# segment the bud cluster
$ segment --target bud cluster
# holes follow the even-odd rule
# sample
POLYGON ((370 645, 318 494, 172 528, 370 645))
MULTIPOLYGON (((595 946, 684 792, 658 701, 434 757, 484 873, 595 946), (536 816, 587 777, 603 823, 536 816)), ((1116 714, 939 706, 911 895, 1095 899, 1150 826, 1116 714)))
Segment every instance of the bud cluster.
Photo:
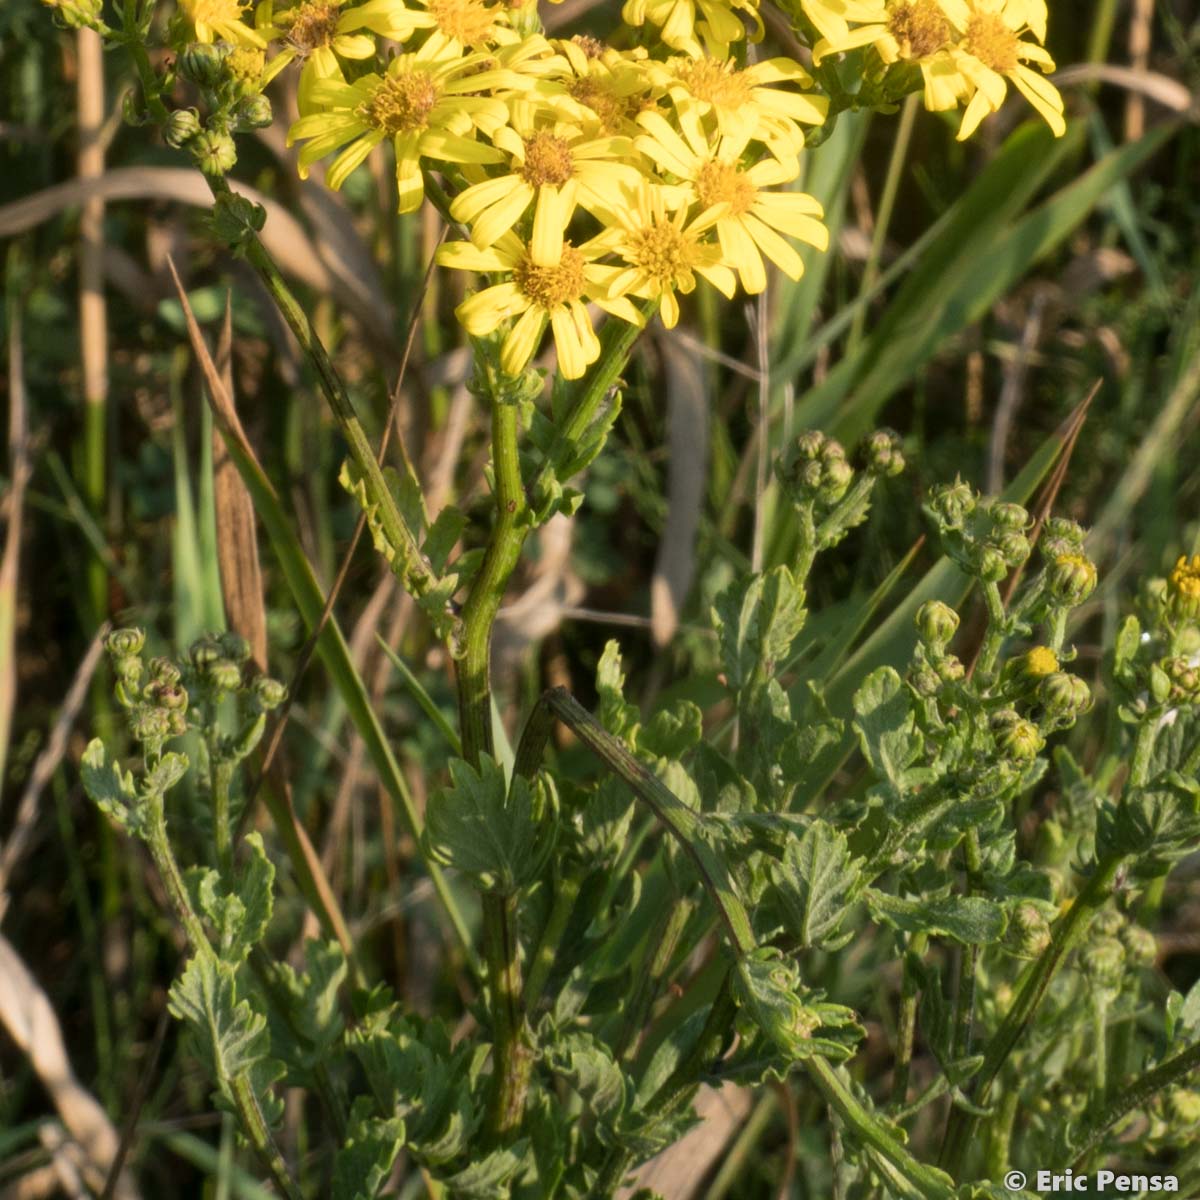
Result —
POLYGON ((812 505, 820 509, 830 509, 846 495, 854 476, 854 472, 840 443, 818 431, 804 431, 797 436, 783 456, 776 462, 776 475, 792 502, 798 506, 812 505))
POLYGON ((957 479, 954 484, 944 485, 932 490, 926 504, 926 511, 937 527, 944 549, 964 572, 986 582, 997 583, 1028 559, 1031 549, 1026 533, 1030 524, 1029 514, 1021 505, 978 497, 968 485, 957 479))

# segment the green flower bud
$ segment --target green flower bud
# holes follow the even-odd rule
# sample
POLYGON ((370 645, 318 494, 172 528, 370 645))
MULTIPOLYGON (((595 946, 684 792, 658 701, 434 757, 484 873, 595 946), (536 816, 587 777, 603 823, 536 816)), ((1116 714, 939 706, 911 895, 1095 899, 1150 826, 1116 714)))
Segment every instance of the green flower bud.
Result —
POLYGON ((143 671, 143 663, 141 659, 135 656, 115 658, 112 664, 115 673, 120 683, 128 689, 134 688, 142 677, 143 671))
POLYGON ((204 130, 189 144, 199 170, 209 175, 222 175, 231 170, 237 162, 236 146, 233 139, 230 135, 212 130, 204 130))
POLYGON ((934 668, 926 665, 910 671, 908 676, 909 684, 918 695, 928 698, 936 696, 943 686, 942 678, 934 668))
POLYGON ((965 677, 965 667, 959 658, 951 654, 946 654, 936 663, 943 682, 957 682, 965 677))
POLYGON ((1190 560, 1185 556, 1180 556, 1167 581, 1167 606, 1170 613, 1177 621, 1191 622, 1200 618, 1200 554, 1192 556, 1190 560))
POLYGON ((64 26, 71 28, 96 28, 100 22, 103 5, 103 0, 42 0, 47 7, 51 8, 64 26))
POLYGON ((140 708, 133 714, 130 725, 131 733, 134 739, 144 744, 159 745, 169 737, 173 736, 171 714, 165 709, 147 705, 140 708))
POLYGON ((149 677, 154 684, 163 685, 171 685, 178 684, 182 677, 179 667, 169 658, 162 656, 157 656, 149 661, 148 667, 149 677))
POLYGON ((853 479, 853 470, 845 459, 834 458, 828 461, 824 467, 822 485, 822 500, 830 507, 843 497, 853 479))
POLYGON ((287 699, 287 687, 279 681, 266 676, 258 676, 251 685, 254 696, 261 708, 268 711, 275 709, 287 699))
POLYGON ((988 515, 996 528, 1002 530, 1021 533, 1029 526, 1029 515, 1026 509, 1019 504, 1004 502, 994 502, 988 508, 988 515))
POLYGON ((227 78, 233 82, 236 92, 241 96, 252 96, 262 91, 265 56, 262 50, 247 46, 237 46, 228 52, 224 64, 224 71, 227 78))
POLYGON ((992 544, 999 550, 1009 567, 1014 569, 1024 563, 1029 557, 1031 550, 1030 543, 1023 534, 1009 531, 994 540, 992 544))
POLYGON ((241 667, 231 660, 222 658, 210 664, 205 673, 206 680, 219 692, 233 692, 238 690, 242 683, 242 674, 241 667))
POLYGON ((1051 942, 1051 928, 1049 918, 1037 904, 1027 901, 1019 904, 1012 910, 1005 942, 1005 949, 1017 957, 1027 959, 1037 958, 1051 942))
POLYGON ((195 43, 186 47, 180 54, 177 61, 178 74, 183 78, 199 86, 207 88, 215 87, 224 78, 224 52, 218 45, 205 43, 195 43))
POLYGON ((142 652, 145 644, 145 634, 142 629, 134 627, 112 630, 105 638, 104 644, 106 652, 115 659, 123 659, 138 655, 142 652))
POLYGON ((950 529, 961 529, 976 507, 976 497, 970 486, 957 479, 953 485, 941 485, 931 490, 927 505, 930 512, 938 523, 950 529))
POLYGON ((201 675, 205 675, 210 667, 224 656, 223 650, 218 640, 211 636, 204 636, 193 643, 188 652, 188 656, 193 666, 201 675))
POLYGON ((1127 959, 1131 966, 1148 968, 1154 966, 1158 957, 1158 948, 1156 938, 1150 930, 1140 925, 1130 922, 1125 925, 1120 934, 1120 939, 1125 948, 1127 959))
POLYGON ((197 110, 189 108, 173 111, 163 129, 163 139, 172 149, 181 149, 200 132, 202 128, 197 110))
POLYGON ((1200 665, 1195 665, 1188 657, 1176 656, 1161 661, 1158 666, 1166 680, 1165 695, 1156 699, 1178 705, 1188 705, 1200 703, 1200 665))
POLYGON ((936 651, 941 651, 953 638, 958 628, 960 621, 958 614, 943 602, 934 600, 923 603, 916 614, 916 625, 921 640, 928 646, 936 651))
POLYGON ((1166 1103, 1170 1120, 1174 1123, 1185 1127, 1200 1123, 1200 1092, 1183 1088, 1174 1088, 1168 1094, 1166 1103))
POLYGON ((1082 552, 1085 539, 1085 531, 1077 522, 1064 518, 1055 517, 1046 520, 1039 543, 1039 548, 1045 561, 1052 562, 1055 558, 1068 554, 1078 554, 1082 552))
POLYGON ((249 660, 251 655, 251 649, 247 640, 239 634, 233 631, 228 631, 221 634, 218 641, 223 656, 239 664, 243 664, 249 660))
POLYGON ((243 129, 259 129, 269 127, 273 120, 273 113, 270 100, 265 95, 259 94, 247 98, 238 105, 236 114, 239 127, 243 129))
POLYGON ((148 703, 167 710, 182 712, 186 712, 189 701, 188 691, 178 684, 156 682, 148 686, 143 693, 148 703))
POLYGON ((1112 908, 1107 908, 1099 911, 1093 918, 1089 931, 1093 937, 1116 937, 1125 926, 1127 922, 1120 912, 1112 908))
POLYGON ((854 474, 846 460, 845 453, 841 445, 817 431, 806 431, 798 436, 776 465, 777 477, 792 501, 799 506, 820 501, 827 506, 834 504, 846 493, 854 474))
POLYGON ((1038 699, 1047 714, 1057 717, 1073 719, 1090 709, 1092 699, 1089 687, 1083 680, 1064 672, 1054 672, 1044 679, 1038 688, 1038 699))
POLYGON ((1006 578, 1010 571, 1009 563, 1001 552, 993 546, 986 544, 974 548, 971 558, 972 573, 987 582, 997 583, 1006 578))
POLYGON ((1034 758, 1044 745, 1044 740, 1037 728, 1033 723, 1019 716, 1014 710, 1008 709, 993 714, 990 724, 998 749, 1007 756, 1020 761, 1026 761, 1034 758))
POLYGON ((1102 937, 1088 944, 1080 955, 1080 966, 1094 988, 1111 992, 1118 991, 1124 974, 1126 955, 1125 949, 1120 941, 1112 937, 1102 937))
POLYGON ((880 477, 897 475, 904 470, 905 461, 901 448, 900 436, 890 429, 880 429, 873 433, 866 441, 863 452, 865 469, 871 474, 880 477))
POLYGON ((1048 570, 1048 583, 1051 594, 1062 604, 1073 606, 1083 603, 1096 587, 1097 573, 1095 566, 1084 553, 1069 553, 1057 556, 1052 562, 1048 570))

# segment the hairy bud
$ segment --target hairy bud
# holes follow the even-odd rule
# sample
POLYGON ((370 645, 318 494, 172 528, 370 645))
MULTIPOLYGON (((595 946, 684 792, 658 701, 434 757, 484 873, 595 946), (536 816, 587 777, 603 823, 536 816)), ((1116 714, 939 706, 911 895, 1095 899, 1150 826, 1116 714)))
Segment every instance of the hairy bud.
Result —
POLYGON ((1091 560, 1084 553, 1069 553, 1057 556, 1050 565, 1048 571, 1048 581, 1050 592, 1060 603, 1073 606, 1081 603, 1089 597, 1097 585, 1097 570, 1091 560))
POLYGON ((1036 903, 1026 901, 1016 905, 1011 914, 1004 947, 1015 956, 1027 959, 1037 958, 1051 942, 1051 930, 1049 918, 1036 903))
POLYGON ((953 638, 958 628, 960 621, 958 614, 942 601, 926 601, 918 610, 916 616, 916 626, 922 641, 930 648, 939 652, 943 650, 953 638))
POLYGON ((991 718, 991 728, 996 740, 997 747, 1005 754, 1019 761, 1026 761, 1034 758, 1044 745, 1044 741, 1036 726, 1031 722, 1019 716, 1013 709, 997 711, 991 718))
POLYGON ((237 162, 236 146, 233 139, 230 135, 213 130, 204 130, 191 141, 190 146, 196 162, 201 171, 209 175, 221 175, 231 170, 237 162))
POLYGON ((189 108, 173 111, 162 131, 164 140, 172 149, 182 149, 193 138, 200 133, 202 128, 197 111, 189 108))
POLYGON ((123 659, 138 655, 142 652, 145 644, 145 634, 142 629, 134 627, 112 630, 105 638, 104 646, 109 655, 116 659, 123 659))
POLYGON ((224 52, 218 45, 205 43, 197 43, 187 46, 180 54, 177 61, 177 71, 181 77, 201 87, 212 88, 220 82, 224 74, 224 52))
POLYGON ((287 687, 279 681, 266 676, 259 676, 253 681, 252 692, 260 707, 268 711, 275 709, 284 702, 287 696, 287 687))
POLYGON ((899 435, 889 429, 881 429, 870 435, 865 444, 863 452, 865 468, 870 474, 881 477, 898 475, 904 470, 905 464, 899 435))
POLYGON ((949 529, 961 529, 976 508, 976 497, 970 486, 957 479, 954 484, 939 486, 931 490, 928 502, 929 511, 939 523, 949 529))

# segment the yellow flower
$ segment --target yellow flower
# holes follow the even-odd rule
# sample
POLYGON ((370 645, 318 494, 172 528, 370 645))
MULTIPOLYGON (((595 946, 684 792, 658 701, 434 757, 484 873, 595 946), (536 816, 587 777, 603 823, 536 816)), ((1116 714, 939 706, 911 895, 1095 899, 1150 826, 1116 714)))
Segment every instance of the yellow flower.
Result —
POLYGON ((797 83, 806 88, 814 82, 806 70, 792 59, 781 57, 765 60, 740 70, 731 61, 703 57, 671 59, 663 69, 665 87, 678 109, 693 108, 703 115, 712 117, 720 134, 743 142, 753 139, 763 142, 780 161, 794 159, 805 142, 800 124, 818 125, 824 122, 830 104, 825 96, 787 91, 771 85, 782 83, 797 83))
POLYGON ((351 15, 340 10, 344 0, 301 0, 297 2, 277 4, 274 0, 262 0, 256 11, 256 26, 260 35, 269 40, 280 40, 285 44, 267 65, 264 82, 268 82, 293 61, 298 60, 303 64, 298 87, 298 102, 302 115, 312 111, 312 87, 320 79, 342 80, 339 58, 357 60, 370 58, 376 50, 374 38, 351 33, 351 15))
POLYGON ((820 33, 822 38, 834 42, 846 38, 849 28, 849 22, 871 22, 878 19, 879 0, 800 0, 800 8, 820 33))
POLYGON ((1200 555, 1193 555, 1190 559, 1186 556, 1180 556, 1168 579, 1167 595, 1171 609, 1176 617, 1185 620, 1193 620, 1200 616, 1200 555))
POLYGON ((828 246, 828 229, 821 223, 822 207, 814 198, 800 191, 771 192, 764 189, 794 180, 797 171, 769 157, 745 167, 740 158, 745 145, 724 137, 712 148, 694 115, 680 114, 681 137, 659 113, 644 113, 638 120, 647 132, 635 142, 639 151, 687 185, 688 198, 697 202, 702 213, 717 211, 715 227, 724 262, 737 270, 744 290, 751 294, 762 292, 768 284, 763 253, 792 279, 799 279, 805 269, 799 253, 779 233, 799 239, 824 251, 828 246))
POLYGON ((1046 13, 1043 0, 939 0, 941 7, 961 36, 952 54, 960 75, 970 84, 973 94, 964 115, 957 139, 962 140, 969 136, 988 113, 998 111, 1006 96, 1006 80, 1012 82, 1048 124, 1057 137, 1065 132, 1062 97, 1054 85, 1039 73, 1024 65, 1029 60, 1048 72, 1054 70, 1054 62, 1042 46, 1021 36, 1028 31, 1040 40, 1045 35, 1046 13))
POLYGON ((758 11, 758 0, 626 0, 622 10, 622 19, 627 24, 640 27, 648 21, 659 28, 661 40, 668 46, 695 56, 706 52, 724 56, 730 44, 745 37, 744 24, 737 11, 745 12, 755 24, 756 37, 761 37, 763 27, 758 11), (695 38, 698 31, 703 44, 695 38))
POLYGON ((515 41, 517 35, 508 27, 509 19, 505 5, 486 4, 486 0, 417 0, 417 7, 410 7, 401 0, 369 0, 350 14, 353 23, 350 28, 369 28, 381 37, 402 42, 408 40, 417 30, 430 29, 437 44, 446 44, 461 48, 477 49, 502 38, 515 41))
POLYGON ((539 109, 527 101, 512 100, 510 123, 492 134, 493 145, 509 157, 511 172, 473 184, 456 198, 450 210, 455 219, 472 225, 472 239, 477 246, 486 247, 513 228, 533 204, 534 214, 530 252, 533 263, 548 267, 558 262, 566 230, 579 203, 589 210, 620 204, 621 188, 635 185, 640 175, 627 161, 633 154, 633 142, 625 137, 588 138, 577 126, 552 119, 539 119, 539 109))
POLYGON ((660 302, 660 311, 665 327, 674 328, 680 313, 676 292, 689 293, 695 289, 697 273, 729 298, 737 288, 734 273, 722 260, 721 249, 703 237, 716 221, 719 210, 709 210, 688 223, 685 206, 677 206, 673 214, 669 213, 672 190, 643 181, 636 192, 626 193, 624 205, 605 216, 609 227, 592 240, 592 245, 612 250, 627 264, 614 275, 610 295, 633 295, 660 302))
POLYGON ((549 103, 586 128, 594 127, 599 134, 632 136, 638 132, 634 120, 656 89, 645 68, 646 51, 642 48, 621 52, 587 36, 577 36, 571 39, 555 41, 552 45, 569 68, 563 79, 542 89, 549 103))
POLYGON ((638 326, 643 322, 637 309, 613 284, 614 269, 594 262, 603 250, 591 242, 578 247, 564 242, 558 263, 550 267, 534 264, 528 247, 512 233, 505 233, 493 246, 482 249, 468 242, 446 243, 436 252, 439 265, 485 273, 501 273, 510 277, 472 295, 456 308, 456 315, 471 336, 486 336, 507 319, 517 317, 501 346, 501 367, 508 375, 520 374, 535 354, 548 324, 553 334, 561 374, 568 379, 580 378, 601 352, 585 303, 590 301, 617 317, 638 326))
POLYGON ((250 0, 180 0, 180 9, 193 27, 197 41, 201 43, 211 43, 218 40, 264 49, 266 45, 264 38, 242 20, 250 0))
POLYGON ((385 75, 369 74, 349 84, 329 79, 314 84, 312 99, 320 110, 301 118, 290 129, 288 141, 308 140, 298 158, 302 178, 314 162, 335 150, 341 150, 327 172, 326 183, 336 191, 376 146, 389 137, 394 144, 400 212, 415 211, 423 200, 422 158, 459 163, 495 163, 504 160, 500 151, 471 137, 477 128, 491 134, 508 119, 506 106, 498 99, 471 94, 511 84, 509 71, 479 70, 490 61, 482 54, 464 55, 428 44, 415 53, 394 57, 385 75))
POLYGON ((872 12, 860 12, 860 17, 869 16, 868 22, 833 38, 824 38, 813 48, 813 62, 818 65, 825 56, 871 44, 886 65, 901 61, 918 63, 923 77, 925 107, 931 111, 942 111, 953 108, 970 97, 972 89, 960 73, 950 51, 956 37, 955 31, 938 0, 876 0, 872 12))

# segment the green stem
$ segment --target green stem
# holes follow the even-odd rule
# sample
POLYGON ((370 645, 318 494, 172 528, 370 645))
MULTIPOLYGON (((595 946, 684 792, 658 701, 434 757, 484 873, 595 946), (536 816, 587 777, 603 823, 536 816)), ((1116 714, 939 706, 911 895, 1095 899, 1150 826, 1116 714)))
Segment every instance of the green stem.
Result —
MULTIPOLYGON (((915 1035, 918 994, 915 979, 907 971, 903 977, 898 1024, 896 1056, 893 1077, 892 1102, 895 1107, 903 1107, 906 1101, 915 1035)), ((925 953, 929 938, 928 933, 922 931, 913 935, 908 953, 919 958, 925 953)))
POLYGON ((1000 1180, 1008 1169, 1011 1139, 1020 1100, 1020 1090, 1012 1085, 1001 1096, 995 1114, 989 1123, 986 1156, 986 1179, 1000 1180))
POLYGON ((525 984, 525 1005, 527 1011, 534 1009, 539 1003, 553 968, 563 936, 581 890, 582 878, 577 870, 557 880, 551 911, 535 952, 525 984))
MULTIPOLYGON (((977 968, 979 955, 979 945, 961 946, 959 956, 959 976, 953 1025, 954 1033, 953 1052, 955 1059, 961 1059, 970 1053, 973 1023, 977 968)), ((965 893, 968 897, 976 891, 982 863, 978 831, 972 828, 967 833, 963 843, 965 852, 967 883, 965 893)))
POLYGON ((637 981, 618 1037, 614 1047, 614 1056, 631 1062, 636 1056, 638 1047, 638 1035, 642 1029, 658 995, 663 981, 670 967, 683 932, 695 906, 687 899, 680 899, 666 909, 650 934, 649 942, 651 957, 647 968, 636 973, 637 981))
POLYGON ((1118 1095, 1086 1121, 1073 1140, 1070 1152, 1074 1157, 1074 1162, 1077 1167, 1111 1128, 1121 1121, 1126 1114, 1145 1105, 1159 1092, 1180 1082, 1200 1066, 1200 1041, 1121 1089, 1118 1095))
POLYGON ((978 672, 982 681, 989 681, 994 673, 997 659, 1007 632, 1004 605, 998 583, 990 581, 983 581, 983 592, 988 614, 987 628, 978 661, 978 672))
POLYGON ((1142 720, 1137 731, 1127 787, 1138 788, 1145 786, 1149 776, 1150 764, 1158 729, 1158 720, 1152 717, 1142 720))
POLYGON ((1103 993, 1098 993, 1093 997, 1092 1006, 1093 1050, 1093 1082, 1096 1099, 1102 1098, 1107 1090, 1107 1013, 1108 1005, 1103 993))
POLYGON ((488 1118, 488 1131, 498 1142, 507 1140, 520 1128, 533 1064, 533 1052, 529 1043, 522 1001, 522 989, 515 918, 516 896, 488 893, 483 896, 483 933, 493 1024, 493 1086, 488 1118))
MULTIPOLYGON (((1032 1018, 1046 990, 1066 957, 1085 934, 1093 914, 1107 902, 1123 858, 1115 855, 1098 863, 1091 877, 1070 908, 1056 923, 1050 944, 1029 970, 1014 1002, 985 1049, 984 1061, 976 1078, 973 1100, 977 1107, 985 1106, 993 1082, 1032 1018)), ((942 1151, 942 1164, 957 1178, 979 1122, 978 1116, 957 1107, 952 1113, 942 1151)))
MULTIPOLYGON (((878 208, 871 241, 859 292, 860 302, 873 291, 879 274, 879 267, 911 138, 920 99, 918 92, 906 97, 895 133, 892 151, 878 208)), ((845 356, 849 357, 861 341, 867 314, 867 304, 861 303, 856 312, 847 341, 845 356)))

